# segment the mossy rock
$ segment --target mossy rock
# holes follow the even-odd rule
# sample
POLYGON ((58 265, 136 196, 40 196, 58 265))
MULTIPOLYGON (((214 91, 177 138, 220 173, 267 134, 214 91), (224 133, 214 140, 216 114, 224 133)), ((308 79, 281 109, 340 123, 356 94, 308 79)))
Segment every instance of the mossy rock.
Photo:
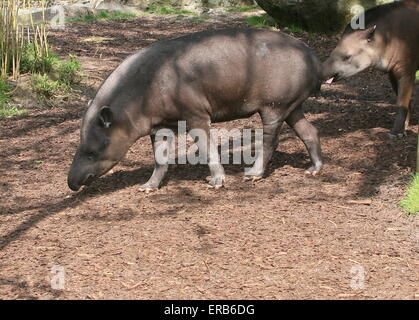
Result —
POLYGON ((304 0, 300 1, 290 0, 256 0, 257 3, 271 16, 275 19, 280 26, 288 26, 290 25, 300 27, 310 32, 333 33, 340 32, 355 15, 360 12, 355 12, 356 6, 361 6, 367 9, 377 5, 394 1, 391 0, 304 0))

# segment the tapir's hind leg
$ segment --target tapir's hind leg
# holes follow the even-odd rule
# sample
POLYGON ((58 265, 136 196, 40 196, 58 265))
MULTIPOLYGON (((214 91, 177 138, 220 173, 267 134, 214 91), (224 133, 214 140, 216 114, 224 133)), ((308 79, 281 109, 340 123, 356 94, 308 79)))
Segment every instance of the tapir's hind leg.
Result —
POLYGON ((156 141, 154 135, 150 136, 152 142, 155 160, 155 164, 153 173, 149 180, 143 185, 139 189, 140 191, 147 192, 157 191, 168 170, 168 154, 165 154, 165 159, 156 159, 156 150, 162 148, 161 151, 169 153, 170 141, 165 140, 163 141, 156 141))
POLYGON ((256 160, 252 168, 245 173, 244 180, 252 180, 254 181, 262 179, 266 169, 271 159, 274 152, 278 145, 278 136, 283 123, 283 110, 278 108, 270 107, 266 107, 259 112, 262 120, 263 126, 263 152, 259 152, 257 156, 256 160))
POLYGON ((394 90, 397 95, 397 105, 399 109, 397 113, 393 128, 390 134, 391 136, 402 137, 405 133, 405 131, 411 121, 412 105, 413 85, 414 87, 415 72, 412 73, 410 72, 401 76, 399 76, 391 72, 390 75, 390 79, 392 86, 394 90))
POLYGON ((320 141, 318 135, 317 130, 305 117, 300 107, 298 107, 290 114, 286 120, 287 124, 295 131, 298 136, 304 143, 307 149, 312 162, 313 166, 306 170, 306 174, 315 176, 315 175, 319 174, 323 166, 321 152, 320 141))

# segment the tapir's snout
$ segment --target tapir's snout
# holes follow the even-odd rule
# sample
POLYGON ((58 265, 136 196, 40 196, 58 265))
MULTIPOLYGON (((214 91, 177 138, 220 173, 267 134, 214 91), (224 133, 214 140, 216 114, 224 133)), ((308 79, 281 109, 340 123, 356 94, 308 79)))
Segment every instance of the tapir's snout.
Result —
POLYGON ((82 187, 79 185, 74 183, 68 179, 68 184, 69 188, 73 191, 77 191, 82 187))
POLYGON ((92 183, 95 178, 94 170, 93 166, 87 164, 86 160, 80 156, 79 152, 77 152, 74 158, 69 171, 67 179, 68 187, 73 191, 77 191, 84 185, 88 185, 92 183))
POLYGON ((69 172, 68 174, 67 181, 68 187, 73 191, 78 191, 81 187, 81 183, 78 182, 76 178, 72 167, 69 172))
POLYGON ((87 186, 91 184, 95 179, 95 176, 92 174, 91 173, 89 174, 83 179, 81 183, 77 182, 75 178, 71 175, 71 171, 68 177, 68 184, 69 188, 73 191, 77 191, 82 187, 80 186, 85 185, 87 186))

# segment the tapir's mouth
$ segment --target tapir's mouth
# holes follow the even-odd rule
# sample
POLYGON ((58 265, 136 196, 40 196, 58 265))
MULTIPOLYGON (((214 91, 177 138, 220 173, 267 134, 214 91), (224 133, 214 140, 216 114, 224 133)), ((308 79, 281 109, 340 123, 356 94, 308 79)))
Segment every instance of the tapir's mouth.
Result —
POLYGON ((83 185, 89 186, 87 185, 89 185, 95 180, 95 176, 93 174, 89 174, 85 179, 82 184, 83 185))
POLYGON ((337 82, 339 80, 339 76, 340 75, 336 74, 324 82, 327 84, 331 84, 337 82))
POLYGON ((88 186, 89 185, 95 180, 95 176, 93 174, 89 174, 83 181, 83 182, 79 184, 80 183, 75 183, 70 179, 69 178, 68 184, 69 188, 73 191, 77 191, 84 185, 88 186))

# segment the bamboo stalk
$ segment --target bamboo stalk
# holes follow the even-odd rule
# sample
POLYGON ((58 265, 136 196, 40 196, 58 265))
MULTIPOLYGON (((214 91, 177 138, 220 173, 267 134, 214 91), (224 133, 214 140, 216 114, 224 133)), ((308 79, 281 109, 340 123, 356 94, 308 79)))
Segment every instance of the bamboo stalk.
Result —
POLYGON ((19 76, 21 69, 21 64, 23 55, 29 46, 33 46, 34 54, 34 64, 32 68, 36 67, 35 65, 40 63, 43 69, 42 71, 46 71, 43 64, 45 57, 49 57, 48 35, 45 20, 45 16, 46 0, 36 3, 41 6, 42 13, 42 20, 39 24, 35 24, 31 11, 34 0, 0 0, 0 76, 3 77, 11 76, 15 78, 19 76), (26 29, 22 24, 25 20, 29 21, 29 25, 26 29), (19 15, 23 10, 27 10, 27 13, 19 15))

